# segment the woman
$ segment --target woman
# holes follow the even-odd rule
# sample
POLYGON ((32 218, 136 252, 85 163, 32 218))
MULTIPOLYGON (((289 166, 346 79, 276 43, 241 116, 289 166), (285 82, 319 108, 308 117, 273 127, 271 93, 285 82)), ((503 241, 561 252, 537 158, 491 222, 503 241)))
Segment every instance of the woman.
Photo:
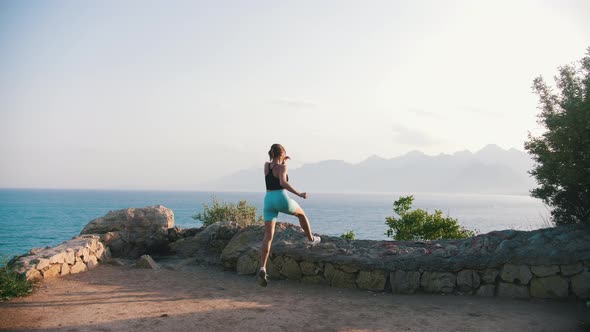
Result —
POLYGON ((267 192, 265 196, 263 213, 265 222, 265 234, 261 248, 261 267, 258 274, 258 281, 261 286, 265 287, 267 284, 267 278, 266 267, 274 234, 275 226, 279 212, 294 215, 298 218, 301 226, 306 234, 309 244, 314 245, 320 243, 321 238, 312 234, 309 222, 304 212, 295 200, 291 199, 287 194, 287 191, 305 199, 308 197, 307 192, 299 193, 288 183, 287 167, 285 162, 289 159, 283 146, 279 144, 273 144, 268 153, 271 161, 264 164, 264 172, 267 192))

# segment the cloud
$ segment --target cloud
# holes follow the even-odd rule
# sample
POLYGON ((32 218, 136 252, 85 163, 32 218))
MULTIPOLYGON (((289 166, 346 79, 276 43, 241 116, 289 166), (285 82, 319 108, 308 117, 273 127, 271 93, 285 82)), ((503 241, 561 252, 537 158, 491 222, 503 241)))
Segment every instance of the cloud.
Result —
POLYGON ((393 124, 392 127, 393 139, 395 142, 412 146, 419 146, 421 147, 434 145, 440 142, 429 135, 418 130, 408 128, 402 125, 398 124, 393 124))
POLYGON ((318 106, 318 104, 309 101, 292 99, 276 99, 271 101, 272 104, 277 105, 289 107, 289 108, 300 109, 314 108, 318 106))

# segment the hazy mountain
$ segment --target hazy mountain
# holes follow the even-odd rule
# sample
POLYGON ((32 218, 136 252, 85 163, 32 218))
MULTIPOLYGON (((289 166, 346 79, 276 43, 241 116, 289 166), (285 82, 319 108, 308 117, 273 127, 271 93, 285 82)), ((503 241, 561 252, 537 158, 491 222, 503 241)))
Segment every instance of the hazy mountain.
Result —
MULTIPOLYGON (((430 156, 418 151, 413 151, 398 157, 387 159, 374 155, 359 163, 352 164, 339 160, 328 160, 304 165, 296 169, 290 169, 289 173, 290 179, 297 189, 312 192, 403 192, 411 193, 420 192, 445 192, 527 194, 536 184, 527 172, 533 167, 533 162, 529 155, 515 149, 505 150, 495 145, 489 145, 474 153, 466 150, 457 152, 451 155, 445 154, 430 156)), ((202 184, 201 189, 243 191, 264 191, 263 169, 255 169, 245 170, 202 184)))

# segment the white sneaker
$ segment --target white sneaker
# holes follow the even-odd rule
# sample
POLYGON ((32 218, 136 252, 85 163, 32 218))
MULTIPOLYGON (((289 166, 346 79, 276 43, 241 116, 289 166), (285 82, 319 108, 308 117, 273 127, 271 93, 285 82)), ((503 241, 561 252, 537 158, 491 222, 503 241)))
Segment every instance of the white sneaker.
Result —
POLYGON ((258 273, 258 278, 257 278, 259 286, 266 287, 267 285, 267 274, 265 269, 261 268, 258 273))
POLYGON ((307 243, 311 245, 312 246, 314 246, 320 243, 321 241, 321 240, 320 236, 314 235, 313 239, 312 241, 308 240, 307 239, 307 243))

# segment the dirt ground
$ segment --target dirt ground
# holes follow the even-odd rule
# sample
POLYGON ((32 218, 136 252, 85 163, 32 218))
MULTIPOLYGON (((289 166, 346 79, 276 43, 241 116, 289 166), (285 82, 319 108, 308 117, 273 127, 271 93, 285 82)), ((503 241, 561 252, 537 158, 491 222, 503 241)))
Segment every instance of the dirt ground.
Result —
POLYGON ((516 331, 583 331, 582 324, 590 312, 582 302, 528 301, 468 296, 418 295, 399 295, 312 285, 283 280, 270 282, 267 288, 257 286, 254 276, 242 276, 213 267, 186 265, 177 270, 163 269, 157 271, 104 264, 89 272, 44 281, 33 295, 0 304, 0 330, 19 331, 262 331, 516 331))

